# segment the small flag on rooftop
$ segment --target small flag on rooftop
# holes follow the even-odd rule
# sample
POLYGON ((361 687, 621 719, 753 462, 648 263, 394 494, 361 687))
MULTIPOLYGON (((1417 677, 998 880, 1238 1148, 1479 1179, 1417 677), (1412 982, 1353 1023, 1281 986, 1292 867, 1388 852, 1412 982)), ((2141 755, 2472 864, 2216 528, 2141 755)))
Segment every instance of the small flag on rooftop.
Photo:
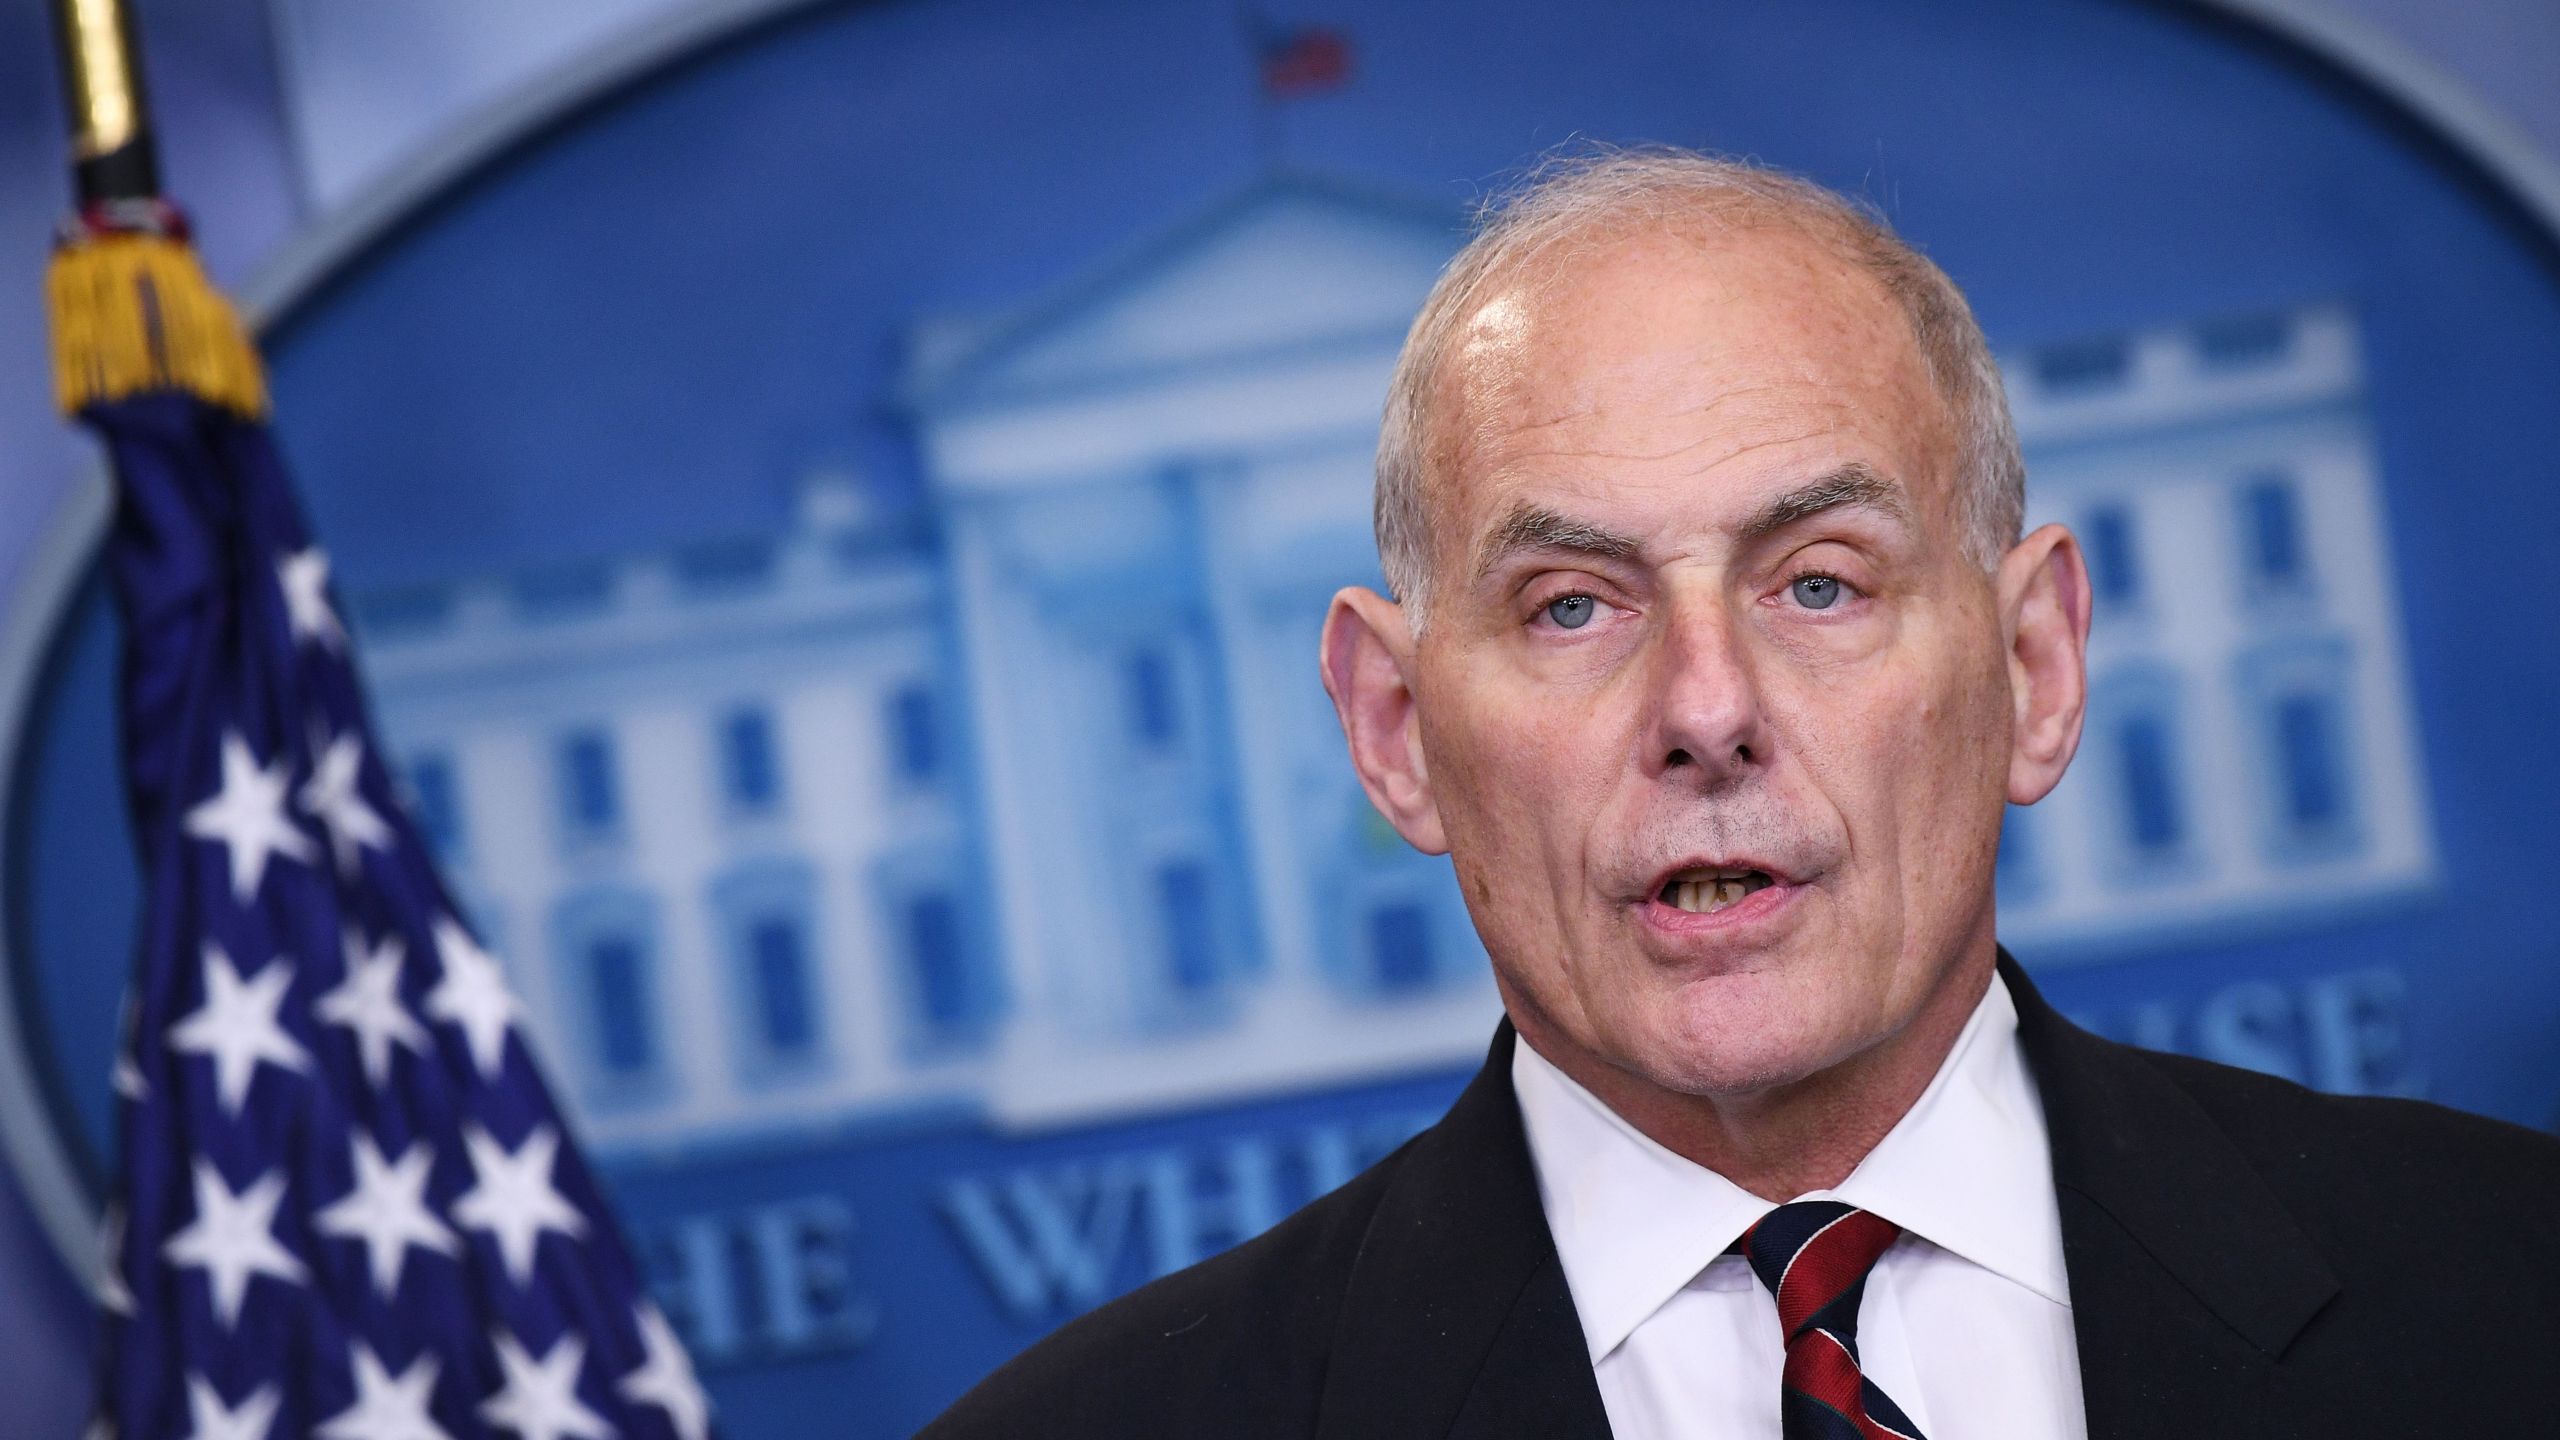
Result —
POLYGON ((472 1440, 705 1440, 709 1411, 682 1345, 655 1306, 533 1060, 503 974, 438 876, 371 726, 325 551, 309 531, 269 433, 260 363, 232 310, 200 272, 179 213, 158 198, 126 22, 65 24, 83 205, 63 233, 50 276, 60 401, 103 439, 116 471, 115 514, 105 561, 123 618, 122 729, 127 798, 145 889, 117 1074, 119 1161, 104 1225, 97 1435, 132 1440, 472 1440))
POLYGON ((1345 33, 1319 24, 1287 27, 1258 27, 1258 56, 1262 84, 1267 94, 1278 99, 1296 99, 1334 92, 1347 86, 1352 70, 1353 48, 1345 33))

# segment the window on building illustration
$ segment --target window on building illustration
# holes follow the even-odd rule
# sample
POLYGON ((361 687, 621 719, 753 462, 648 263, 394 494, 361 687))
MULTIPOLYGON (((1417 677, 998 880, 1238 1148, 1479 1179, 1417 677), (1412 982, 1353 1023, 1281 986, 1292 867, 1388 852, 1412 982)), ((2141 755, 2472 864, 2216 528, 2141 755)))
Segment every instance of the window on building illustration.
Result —
POLYGON ((638 939, 628 934, 608 933, 589 938, 585 957, 597 1055, 602 1070, 619 1077, 646 1073, 655 1064, 657 1047, 649 996, 646 963, 638 939))
POLYGON ((825 985, 817 920, 815 871, 804 859, 765 853, 728 869, 711 883, 709 898, 723 950, 720 967, 725 983, 726 1014, 733 1055, 743 1076, 752 1083, 803 1072, 822 1058, 828 1042, 825 985))
POLYGON ((2128 344, 2122 337, 2108 337, 2045 346, 2034 353, 2033 368, 2042 389, 2059 394, 2078 394, 2122 386, 2130 376, 2131 352, 2128 344))
POLYGON ((747 925, 746 947, 759 1038, 765 1051, 776 1058, 806 1055, 816 1047, 817 1024, 808 973, 806 940, 803 928, 794 917, 776 915, 760 918, 747 925))
POLYGON ((2116 740, 2122 808, 2129 842, 2137 853, 2162 857, 2175 851, 2184 839, 2185 819, 2177 785, 2173 744, 2166 717, 2153 711, 2136 711, 2118 721, 2116 740))
POLYGON ((941 741, 937 726, 937 707, 932 690, 921 682, 900 686, 887 700, 887 724, 890 755, 894 772, 900 780, 915 784, 929 783, 939 777, 943 764, 941 741))
POLYGON ((611 738, 598 729, 576 731, 561 740, 558 753, 560 794, 563 815, 572 833, 592 835, 609 831, 620 825, 622 805, 611 738))
POLYGON ((2308 692, 2283 696, 2276 704, 2274 719, 2276 742, 2281 759, 2282 791, 2286 819, 2299 831, 2327 830, 2344 820, 2346 813, 2345 781, 2337 716, 2327 696, 2308 692))
POLYGON ((1375 981, 1380 990, 1391 993, 1407 992, 1427 987, 1433 978, 1428 917, 1424 905, 1413 901, 1396 901, 1377 906, 1368 913, 1368 937, 1375 981))
POLYGON ((939 1035, 967 1030, 977 1018, 975 988, 971 982, 959 910, 954 896, 939 892, 929 892, 910 897, 904 905, 904 920, 915 1001, 926 1029, 939 1035))
POLYGON ((726 798, 733 809, 759 813, 774 808, 780 797, 780 781, 775 729, 770 713, 759 707, 745 707, 730 712, 720 723, 721 774, 726 798))
POLYGON ((1131 653, 1125 661, 1123 679, 1128 720, 1132 736, 1143 745, 1153 747, 1170 746, 1178 737, 1180 720, 1172 661, 1163 649, 1150 646, 1131 653))
POLYGON ((2084 537, 2092 584, 2098 603, 2110 607, 2126 606, 2139 601, 2142 579, 2137 551, 2137 539, 2133 517, 2123 505, 2110 503, 2091 509, 2084 518, 2084 537))
POLYGON ((2268 855, 2281 862, 2340 856, 2362 845, 2364 835, 2352 707, 2354 649, 2343 635, 2284 634, 2235 658, 2234 669, 2254 720, 2258 743, 2252 757, 2268 855))
POLYGON ((459 799, 451 762, 440 753, 413 754, 404 768, 411 814, 424 840, 439 857, 450 858, 458 852, 462 837, 459 799))
POLYGON ((2290 354, 2294 337, 2292 317, 2283 311, 2220 318, 2200 325, 2196 333, 2197 353, 2207 369, 2218 371, 2246 370, 2279 363, 2290 354))
POLYGON ((1156 872, 1156 895, 1167 952, 1166 958, 1170 982, 1177 991, 1188 994, 1205 992, 1215 987, 1219 979, 1210 874, 1201 862, 1185 860, 1162 865, 1156 872))
POLYGON ((2297 489, 2290 477, 2275 473, 2246 481, 2240 492, 2241 516, 2251 580, 2258 585, 2279 588, 2297 584, 2308 576, 2308 558, 2304 542, 2297 489))

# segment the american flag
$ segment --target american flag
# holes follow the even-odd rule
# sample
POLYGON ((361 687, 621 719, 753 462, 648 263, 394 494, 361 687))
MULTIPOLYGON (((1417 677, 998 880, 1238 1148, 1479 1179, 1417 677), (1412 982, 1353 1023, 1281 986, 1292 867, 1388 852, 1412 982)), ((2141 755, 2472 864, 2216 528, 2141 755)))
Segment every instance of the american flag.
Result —
POLYGON ((1339 91, 1349 83, 1352 66, 1352 44, 1344 33, 1328 26, 1310 25, 1284 29, 1249 21, 1256 35, 1259 65, 1263 87, 1268 95, 1282 99, 1297 99, 1339 91))
MULTIPOLYGON (((182 383, 149 381, 78 404, 113 456, 118 498, 105 560, 125 623, 121 712, 128 799, 146 882, 134 976, 116 1072, 121 1160, 103 1226, 101 1377, 94 1436, 207 1440, 472 1440, 705 1440, 709 1410, 681 1343, 656 1308, 532 1058, 504 973, 449 893, 402 804, 366 709, 325 552, 310 534, 266 426, 237 403, 214 404, 182 383)), ((219 298, 175 294, 165 260, 201 281, 164 211, 155 236, 93 217, 65 250, 141 243, 159 247, 141 281, 154 370, 180 373, 166 329, 219 298)))

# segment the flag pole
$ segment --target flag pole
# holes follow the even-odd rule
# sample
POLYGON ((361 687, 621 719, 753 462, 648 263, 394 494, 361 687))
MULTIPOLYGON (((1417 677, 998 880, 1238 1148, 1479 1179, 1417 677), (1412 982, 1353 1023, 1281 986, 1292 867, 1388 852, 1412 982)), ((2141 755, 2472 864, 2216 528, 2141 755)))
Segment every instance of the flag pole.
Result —
POLYGON ((57 405, 68 414, 151 391, 180 391, 245 417, 262 417, 268 405, 263 372, 236 313, 206 278, 190 245, 184 215, 161 196, 155 146, 130 0, 50 0, 69 122, 71 174, 78 204, 59 236, 47 283, 53 325, 57 405))
POLYGON ((182 214, 159 191, 129 0, 54 0, 79 203, 57 237, 48 278, 59 402, 105 442, 116 478, 116 520, 101 560, 123 614, 120 743, 144 885, 116 1080, 118 1159, 104 1223, 97 1433, 214 1435, 624 1434, 712 1440, 708 1401, 534 1061, 500 963, 478 945, 395 792, 317 545, 269 433, 264 377, 244 327, 197 263, 182 214))
POLYGON ((71 165, 78 201, 83 208, 159 197, 158 167, 131 6, 124 0, 51 0, 71 135, 71 165))

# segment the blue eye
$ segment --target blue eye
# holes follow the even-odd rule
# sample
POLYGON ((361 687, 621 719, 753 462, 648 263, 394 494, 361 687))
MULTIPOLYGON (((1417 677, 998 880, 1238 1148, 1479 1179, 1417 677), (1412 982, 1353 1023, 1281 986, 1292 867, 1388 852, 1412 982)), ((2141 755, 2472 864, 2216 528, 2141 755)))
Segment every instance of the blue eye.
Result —
POLYGON ((1577 594, 1558 598, 1546 607, 1547 616, 1562 629, 1579 629, 1590 620, 1595 612, 1595 602, 1591 596, 1577 594))
POLYGON ((1810 574, 1798 578, 1792 582, 1791 591, 1798 602, 1807 609, 1820 610, 1828 608, 1836 602, 1841 592, 1840 581, 1828 575, 1810 574))

